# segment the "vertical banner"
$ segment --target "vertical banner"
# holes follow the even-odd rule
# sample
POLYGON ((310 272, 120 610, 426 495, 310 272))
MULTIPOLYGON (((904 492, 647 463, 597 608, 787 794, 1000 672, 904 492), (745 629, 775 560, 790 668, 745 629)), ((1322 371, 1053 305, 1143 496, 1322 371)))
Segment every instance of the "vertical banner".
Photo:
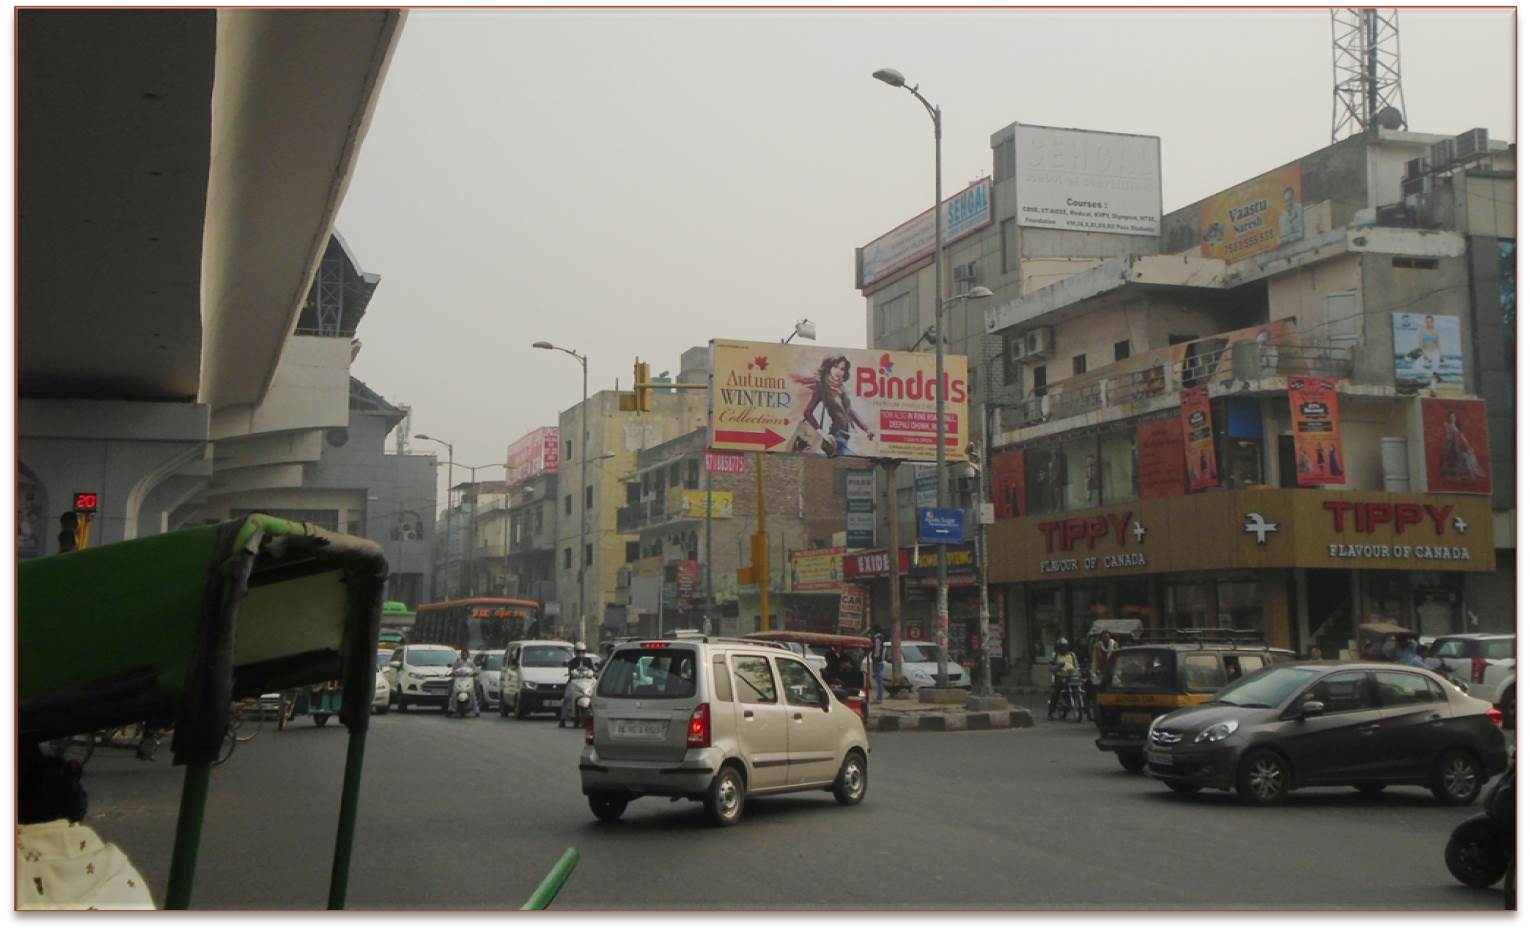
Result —
POLYGON ((1212 428, 1212 415, 1208 389, 1202 385, 1181 390, 1181 423, 1184 439, 1185 463, 1188 476, 1188 487, 1192 492, 1221 485, 1216 461, 1215 440, 1212 428))
POLYGON ((864 549, 874 546, 875 502, 875 473, 871 470, 845 470, 847 547, 851 549, 864 549))
POLYGON ((862 630, 865 626, 865 619, 867 595, 866 589, 863 585, 847 582, 842 584, 838 625, 843 630, 862 630))
POLYGON ((1295 452, 1297 479, 1299 486, 1341 484, 1345 481, 1343 460, 1340 450, 1341 438, 1336 383, 1334 378, 1308 378, 1290 377, 1287 382, 1295 452))
POLYGON ((1491 462, 1489 454, 1486 421, 1486 402, 1478 400, 1451 400, 1420 398, 1421 405, 1428 491, 1486 494, 1492 494, 1491 462))
POLYGON ((916 508, 933 508, 937 506, 938 497, 936 481, 936 467, 932 464, 914 464, 914 472, 915 504, 916 508))
POLYGON ((1025 478, 1025 462, 1023 449, 1013 449, 993 454, 990 461, 991 493, 998 521, 1021 517, 1025 514, 1024 482, 1025 478))
POLYGON ((1186 493, 1185 448, 1180 418, 1162 418, 1157 420, 1139 422, 1137 430, 1138 478, 1140 500, 1148 500, 1180 496, 1186 493))

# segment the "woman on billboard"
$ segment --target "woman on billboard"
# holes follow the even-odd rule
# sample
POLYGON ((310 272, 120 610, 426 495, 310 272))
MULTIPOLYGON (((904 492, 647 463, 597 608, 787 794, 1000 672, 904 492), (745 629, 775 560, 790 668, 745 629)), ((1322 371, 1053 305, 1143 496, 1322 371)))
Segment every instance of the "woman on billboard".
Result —
POLYGON ((813 376, 792 375, 798 383, 813 387, 793 441, 792 452, 817 451, 826 456, 850 455, 851 426, 859 428, 870 441, 876 436, 854 411, 851 397, 847 389, 850 373, 850 362, 845 355, 826 357, 813 376))
POLYGON ((1453 411, 1447 414, 1444 425, 1446 444, 1441 456, 1441 472, 1446 478, 1458 481, 1469 481, 1484 478, 1486 474, 1481 467, 1474 449, 1461 429, 1457 414, 1453 411))

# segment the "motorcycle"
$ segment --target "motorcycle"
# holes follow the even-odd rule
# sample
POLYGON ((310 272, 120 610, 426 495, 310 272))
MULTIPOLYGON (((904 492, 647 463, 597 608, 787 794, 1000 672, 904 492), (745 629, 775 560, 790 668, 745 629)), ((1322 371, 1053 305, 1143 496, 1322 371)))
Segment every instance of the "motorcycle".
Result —
MULTIPOLYGON (((588 668, 580 668, 570 676, 568 689, 571 693, 572 717, 573 727, 581 728, 592 713, 592 703, 596 680, 595 672, 588 668)), ((563 727, 565 720, 562 710, 560 710, 559 727, 563 727)), ((570 703, 566 702, 565 708, 570 703)))
POLYGON ((1458 825, 1451 835, 1445 849, 1445 863, 1455 879, 1468 886, 1482 888, 1490 887, 1505 877, 1506 909, 1515 909, 1515 820, 1514 779, 1515 769, 1512 765, 1489 794, 1484 806, 1485 814, 1476 816, 1458 825))
POLYGON ((455 712, 461 717, 466 717, 471 708, 474 717, 479 717, 479 712, 473 708, 473 703, 476 686, 476 672, 468 668, 459 668, 453 671, 450 689, 450 696, 445 715, 449 717, 455 712))
POLYGON ((1057 695, 1056 701, 1049 705, 1047 715, 1048 721, 1056 717, 1066 721, 1071 712, 1077 721, 1082 722, 1086 713, 1087 702, 1081 673, 1076 669, 1068 673, 1065 681, 1057 695))

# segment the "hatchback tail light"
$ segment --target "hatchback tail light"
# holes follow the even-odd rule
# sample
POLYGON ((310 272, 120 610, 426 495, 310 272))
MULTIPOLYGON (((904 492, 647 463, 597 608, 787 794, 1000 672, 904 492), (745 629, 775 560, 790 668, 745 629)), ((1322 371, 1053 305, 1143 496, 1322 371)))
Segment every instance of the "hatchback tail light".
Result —
POLYGON ((1488 665, 1487 660, 1479 657, 1471 659, 1471 683, 1480 684, 1484 683, 1485 671, 1488 665))
POLYGON ((1503 727, 1503 713, 1498 707, 1494 706, 1489 708, 1487 715, 1491 722, 1501 728, 1503 727))
POLYGON ((686 744, 688 748, 702 748, 711 746, 710 708, 708 703, 702 703, 694 709, 689 721, 686 744))
POLYGON ((594 720, 593 713, 585 716, 584 723, 584 743, 588 746, 594 744, 594 720))

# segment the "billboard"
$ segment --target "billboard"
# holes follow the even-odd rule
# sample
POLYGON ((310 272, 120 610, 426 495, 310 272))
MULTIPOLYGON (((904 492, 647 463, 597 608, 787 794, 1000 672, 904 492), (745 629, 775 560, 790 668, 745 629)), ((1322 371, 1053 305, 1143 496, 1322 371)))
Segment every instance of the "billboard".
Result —
POLYGON ((1399 387, 1407 386, 1437 394, 1460 395, 1464 393, 1464 377, 1459 317, 1449 315, 1436 315, 1411 312, 1393 312, 1394 365, 1395 380, 1399 387))
MULTIPOLYGON (((857 250, 857 268, 856 287, 865 290, 896 272, 933 255, 935 230, 932 220, 933 210, 925 210, 919 215, 857 250)), ((991 179, 985 177, 942 202, 944 214, 944 241, 947 246, 992 222, 991 179)))
POLYGON ((1205 199, 1200 205, 1199 228, 1202 255, 1233 263, 1301 239, 1304 232, 1300 163, 1292 163, 1205 199))
POLYGON ((1095 233, 1159 236, 1162 207, 1160 164, 1160 141, 1158 137, 1109 133, 1016 124, 1016 170, 1017 220, 1018 226, 1095 233))
MULTIPOLYGON (((707 517, 707 505, 708 493, 704 490, 685 489, 679 491, 678 497, 671 493, 668 515, 674 517, 693 519, 703 519, 707 517)), ((732 491, 712 490, 711 494, 712 518, 732 518, 734 504, 732 491)))
POLYGON ((1342 456, 1340 452, 1340 425, 1335 378, 1304 378, 1290 377, 1287 383, 1295 453, 1298 485, 1342 484, 1345 480, 1342 456))
POLYGON ((1183 448, 1190 490, 1195 491, 1218 486, 1221 480, 1217 469, 1214 433, 1212 427, 1212 411, 1207 387, 1202 385, 1181 390, 1181 424, 1184 440, 1183 448))
POLYGON ((1427 490, 1433 492, 1492 493, 1491 464, 1488 445, 1486 401, 1421 398, 1421 405, 1426 466, 1427 490))
POLYGON ((840 547, 796 550, 789 552, 790 592, 839 591, 841 584, 841 571, 845 548, 840 547))
POLYGON ((559 427, 541 427, 528 432, 509 446, 507 453, 507 482, 511 487, 540 476, 558 471, 560 448, 559 427))
MULTIPOLYGON (((936 397, 942 389, 935 380, 935 355, 862 349, 841 349, 789 344, 712 340, 713 365, 710 436, 711 448, 823 456, 855 456, 931 462, 936 459, 936 397)), ((966 357, 947 353, 944 386, 946 459, 962 460, 968 442, 966 357)))

